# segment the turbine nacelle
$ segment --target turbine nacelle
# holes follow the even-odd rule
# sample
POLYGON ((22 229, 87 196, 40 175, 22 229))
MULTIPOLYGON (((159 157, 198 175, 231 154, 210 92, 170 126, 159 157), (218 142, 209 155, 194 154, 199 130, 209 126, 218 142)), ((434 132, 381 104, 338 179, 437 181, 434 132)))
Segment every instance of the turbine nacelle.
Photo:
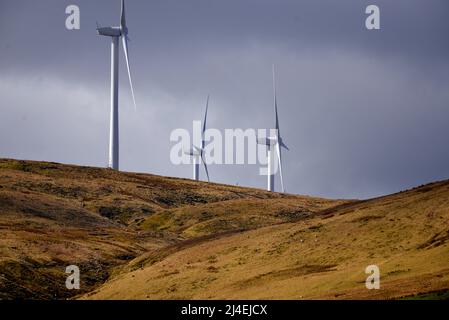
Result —
POLYGON ((119 37, 122 35, 122 29, 119 27, 97 27, 97 34, 102 36, 119 37))
POLYGON ((275 146, 278 142, 278 139, 275 137, 258 137, 257 139, 257 143, 261 145, 271 146, 275 146))
POLYGON ((283 141, 281 137, 258 137, 257 139, 257 143, 260 145, 273 146, 277 145, 279 142, 279 145, 287 150, 289 150, 289 149, 285 143, 283 141))
POLYGON ((201 157, 203 149, 202 151, 202 149, 195 146, 192 147, 182 152, 185 154, 185 155, 201 157))

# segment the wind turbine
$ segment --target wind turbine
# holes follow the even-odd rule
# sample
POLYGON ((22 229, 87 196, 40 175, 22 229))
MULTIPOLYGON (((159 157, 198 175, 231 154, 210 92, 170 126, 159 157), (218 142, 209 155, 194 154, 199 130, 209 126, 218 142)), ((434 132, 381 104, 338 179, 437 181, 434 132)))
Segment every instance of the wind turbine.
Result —
POLYGON ((267 146, 268 158, 268 167, 267 178, 268 176, 267 189, 269 191, 274 191, 275 171, 275 152, 276 150, 278 161, 278 165, 280 176, 281 182, 282 192, 286 192, 285 191, 283 180, 282 167, 282 148, 289 150, 288 146, 284 143, 280 134, 280 130, 278 114, 277 101, 276 89, 275 74, 275 67, 273 64, 273 82, 274 100, 275 122, 275 135, 263 138, 258 138, 258 144, 265 145, 267 146))
POLYGON ((125 11, 125 1, 121 0, 121 18, 119 27, 99 27, 97 24, 97 33, 102 36, 106 36, 111 37, 111 102, 110 125, 109 157, 108 167, 119 171, 119 120, 118 97, 119 93, 118 89, 119 71, 118 67, 119 45, 119 40, 121 37, 127 67, 133 103, 136 110, 136 105, 132 81, 129 61, 128 48, 128 29, 126 24, 125 11))
POLYGON ((192 143, 192 147, 188 150, 183 153, 192 157, 193 167, 193 179, 199 181, 199 170, 200 162, 202 162, 207 176, 208 182, 210 182, 208 170, 207 165, 204 158, 205 138, 205 134, 207 118, 208 109, 209 101, 209 95, 207 96, 206 107, 201 135, 201 146, 199 147, 192 143))

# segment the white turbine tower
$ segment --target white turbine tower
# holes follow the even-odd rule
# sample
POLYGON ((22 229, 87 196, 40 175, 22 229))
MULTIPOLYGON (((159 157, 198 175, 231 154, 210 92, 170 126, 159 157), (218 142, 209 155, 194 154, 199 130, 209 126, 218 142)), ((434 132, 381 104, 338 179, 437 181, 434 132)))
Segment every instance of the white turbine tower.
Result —
POLYGON ((201 135, 201 146, 199 147, 193 143, 191 148, 184 153, 192 157, 193 167, 193 179, 199 181, 199 170, 200 162, 202 162, 204 166, 208 181, 210 182, 207 165, 204 158, 205 138, 205 134, 207 118, 208 109, 209 101, 209 95, 207 96, 206 107, 201 135))
POLYGON ((118 82, 119 78, 118 71, 119 41, 120 37, 122 40, 123 47, 128 73, 129 79, 134 106, 136 109, 136 104, 135 99, 131 75, 130 68, 128 50, 128 29, 126 25, 125 10, 125 4, 123 0, 121 2, 121 19, 119 27, 101 27, 97 26, 97 33, 102 36, 107 36, 112 38, 111 47, 111 103, 110 126, 109 157, 108 167, 119 171, 119 127, 118 90, 118 82))
POLYGON ((278 116, 277 99, 276 91, 275 74, 275 68, 273 64, 273 82, 274 100, 275 122, 275 135, 264 138, 258 138, 258 144, 265 145, 267 146, 268 158, 268 169, 267 176, 268 180, 267 185, 267 191, 274 191, 275 172, 276 165, 275 160, 275 150, 276 150, 278 161, 278 165, 280 176, 281 182, 282 192, 286 192, 285 191, 283 180, 282 167, 282 148, 289 149, 284 142, 280 134, 280 129, 278 116))

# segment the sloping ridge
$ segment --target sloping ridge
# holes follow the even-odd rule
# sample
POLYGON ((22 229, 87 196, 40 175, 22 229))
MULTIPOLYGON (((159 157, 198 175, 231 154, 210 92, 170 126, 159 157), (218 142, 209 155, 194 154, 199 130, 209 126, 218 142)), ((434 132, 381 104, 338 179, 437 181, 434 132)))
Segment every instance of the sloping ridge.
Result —
POLYGON ((135 173, 118 172, 106 169, 38 162, 0 159, 0 299, 28 298, 47 299, 79 298, 86 299, 312 299, 371 299, 398 298, 449 289, 449 181, 437 182, 392 195, 364 201, 333 200, 268 192, 261 190, 135 173), (78 265, 81 271, 81 291, 70 291, 65 288, 65 266, 78 265), (381 273, 381 290, 365 289, 365 267, 377 264, 381 273))
POLYGON ((371 200, 340 204, 299 220, 272 225, 198 242, 194 245, 180 246, 174 250, 162 250, 163 254, 151 253, 132 261, 115 276, 98 289, 82 297, 88 299, 340 299, 393 299, 449 290, 449 180, 426 185, 404 192, 371 200), (364 284, 368 275, 364 271, 371 264, 380 268, 380 290, 368 290, 364 284))
POLYGON ((62 299, 89 292, 127 268, 135 268, 136 260, 146 261, 144 257, 157 253, 161 260, 165 253, 240 232, 299 219, 346 201, 341 201, 266 192, 261 190, 135 173, 118 172, 107 169, 66 165, 56 163, 0 159, 0 284, 0 299, 28 298, 39 299, 62 299), (65 288, 65 267, 76 264, 81 269, 81 291, 70 291, 65 288))

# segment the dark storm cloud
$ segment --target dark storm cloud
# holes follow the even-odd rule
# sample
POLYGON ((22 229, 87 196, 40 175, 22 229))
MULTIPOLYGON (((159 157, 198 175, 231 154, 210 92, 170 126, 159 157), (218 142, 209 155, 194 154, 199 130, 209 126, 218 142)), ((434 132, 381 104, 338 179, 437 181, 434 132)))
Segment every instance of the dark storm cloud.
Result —
MULTIPOLYGON (((368 197, 396 191, 425 182, 449 177, 449 149, 446 144, 449 133, 449 23, 446 17, 449 7, 448 1, 382 0, 300 1, 248 0, 134 1, 127 1, 127 15, 131 38, 130 51, 139 111, 132 111, 124 64, 121 59, 121 159, 123 169, 190 177, 191 166, 176 167, 169 163, 169 135, 173 129, 181 127, 191 130, 192 120, 201 118, 207 93, 212 93, 209 125, 219 128, 263 128, 272 126, 271 63, 277 64, 280 115, 283 134, 292 151, 285 153, 285 181, 289 192, 336 197, 368 197), (367 31, 364 27, 365 9, 368 4, 377 4, 381 11, 381 31, 367 31)), ((1 0, 0 5, 0 29, 2 33, 0 71, 0 156, 41 159, 103 166, 107 159, 109 87, 109 40, 95 35, 95 21, 105 26, 118 24, 119 1, 24 1, 1 0), (81 31, 65 30, 65 6, 76 3, 81 8, 81 31)), ((211 175, 214 181, 261 187, 265 187, 265 178, 258 175, 258 166, 210 166, 211 175)))

